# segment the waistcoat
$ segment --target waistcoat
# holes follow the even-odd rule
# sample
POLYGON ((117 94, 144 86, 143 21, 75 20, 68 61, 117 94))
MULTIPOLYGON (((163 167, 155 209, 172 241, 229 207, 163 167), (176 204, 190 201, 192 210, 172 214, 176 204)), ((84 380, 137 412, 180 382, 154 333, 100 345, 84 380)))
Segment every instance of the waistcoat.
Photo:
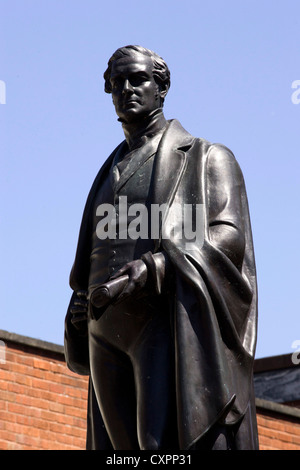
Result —
POLYGON ((140 258, 143 253, 154 250, 154 244, 150 236, 150 196, 152 184, 152 170, 156 152, 161 136, 161 132, 154 137, 150 139, 141 147, 124 156, 127 145, 121 146, 115 157, 112 167, 99 189, 94 202, 92 218, 93 227, 92 236, 92 247, 90 259, 89 294, 97 287, 108 280, 114 273, 128 262, 140 258), (120 173, 119 161, 123 168, 120 173))

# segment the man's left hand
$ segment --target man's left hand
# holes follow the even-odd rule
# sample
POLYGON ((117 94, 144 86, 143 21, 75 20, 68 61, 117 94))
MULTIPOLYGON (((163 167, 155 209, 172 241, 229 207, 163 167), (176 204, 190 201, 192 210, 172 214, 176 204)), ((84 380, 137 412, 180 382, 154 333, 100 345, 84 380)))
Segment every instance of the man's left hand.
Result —
POLYGON ((147 281, 148 276, 147 267, 143 260, 138 259, 127 263, 110 278, 112 280, 117 278, 125 274, 129 276, 128 284, 122 292, 118 297, 114 303, 118 303, 122 301, 131 296, 134 296, 140 292, 145 286, 147 281))

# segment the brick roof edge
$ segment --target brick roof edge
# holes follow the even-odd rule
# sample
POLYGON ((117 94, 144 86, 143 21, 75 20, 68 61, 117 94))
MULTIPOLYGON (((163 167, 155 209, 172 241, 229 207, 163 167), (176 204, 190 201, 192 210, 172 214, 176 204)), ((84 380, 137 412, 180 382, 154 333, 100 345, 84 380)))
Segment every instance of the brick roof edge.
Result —
POLYGON ((64 347, 60 345, 53 343, 25 336, 20 335, 15 333, 8 332, 0 329, 0 340, 6 342, 10 342, 23 345, 28 346, 42 350, 56 353, 64 355, 64 347))
POLYGON ((300 421, 300 409, 296 408, 286 405, 267 400, 256 398, 255 401, 256 407, 259 408, 279 414, 280 414, 293 417, 300 421))

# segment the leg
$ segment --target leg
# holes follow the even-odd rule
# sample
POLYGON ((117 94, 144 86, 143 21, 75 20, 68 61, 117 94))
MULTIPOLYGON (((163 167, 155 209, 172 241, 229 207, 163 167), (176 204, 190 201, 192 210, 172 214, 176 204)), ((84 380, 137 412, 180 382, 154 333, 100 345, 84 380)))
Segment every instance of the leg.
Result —
POLYGON ((87 450, 113 450, 105 428, 96 397, 94 390, 93 384, 91 378, 89 380, 88 398, 87 421, 86 449, 87 450))
POLYGON ((112 445, 115 450, 134 450, 139 448, 136 433, 136 404, 133 373, 131 363, 126 355, 98 338, 90 342, 91 370, 91 375, 95 392, 103 420, 112 445))
POLYGON ((162 316, 157 315, 144 331, 142 335, 139 339, 131 355, 134 368, 134 372, 136 383, 138 435, 139 445, 141 450, 147 450, 178 449, 178 441, 176 415, 174 367, 174 359, 173 342, 170 328, 167 318, 163 318, 165 312, 160 312, 162 316))

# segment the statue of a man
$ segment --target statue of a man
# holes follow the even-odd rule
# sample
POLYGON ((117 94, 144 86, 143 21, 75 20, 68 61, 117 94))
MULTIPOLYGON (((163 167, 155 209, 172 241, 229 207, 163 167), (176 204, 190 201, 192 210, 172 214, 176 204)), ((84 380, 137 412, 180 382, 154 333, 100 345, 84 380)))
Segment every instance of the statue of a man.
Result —
POLYGON ((109 156, 96 177, 85 206, 75 260, 70 277, 70 284, 73 292, 65 323, 65 347, 67 364, 72 371, 90 376, 88 415, 87 448, 125 450, 258 449, 255 406, 252 381, 257 323, 257 299, 256 274, 247 198, 242 173, 234 156, 228 148, 194 137, 184 130, 177 120, 166 121, 162 108, 170 85, 170 72, 163 59, 151 51, 139 46, 127 46, 117 50, 110 59, 105 74, 105 92, 111 93, 117 116, 123 127, 125 139, 109 156))

